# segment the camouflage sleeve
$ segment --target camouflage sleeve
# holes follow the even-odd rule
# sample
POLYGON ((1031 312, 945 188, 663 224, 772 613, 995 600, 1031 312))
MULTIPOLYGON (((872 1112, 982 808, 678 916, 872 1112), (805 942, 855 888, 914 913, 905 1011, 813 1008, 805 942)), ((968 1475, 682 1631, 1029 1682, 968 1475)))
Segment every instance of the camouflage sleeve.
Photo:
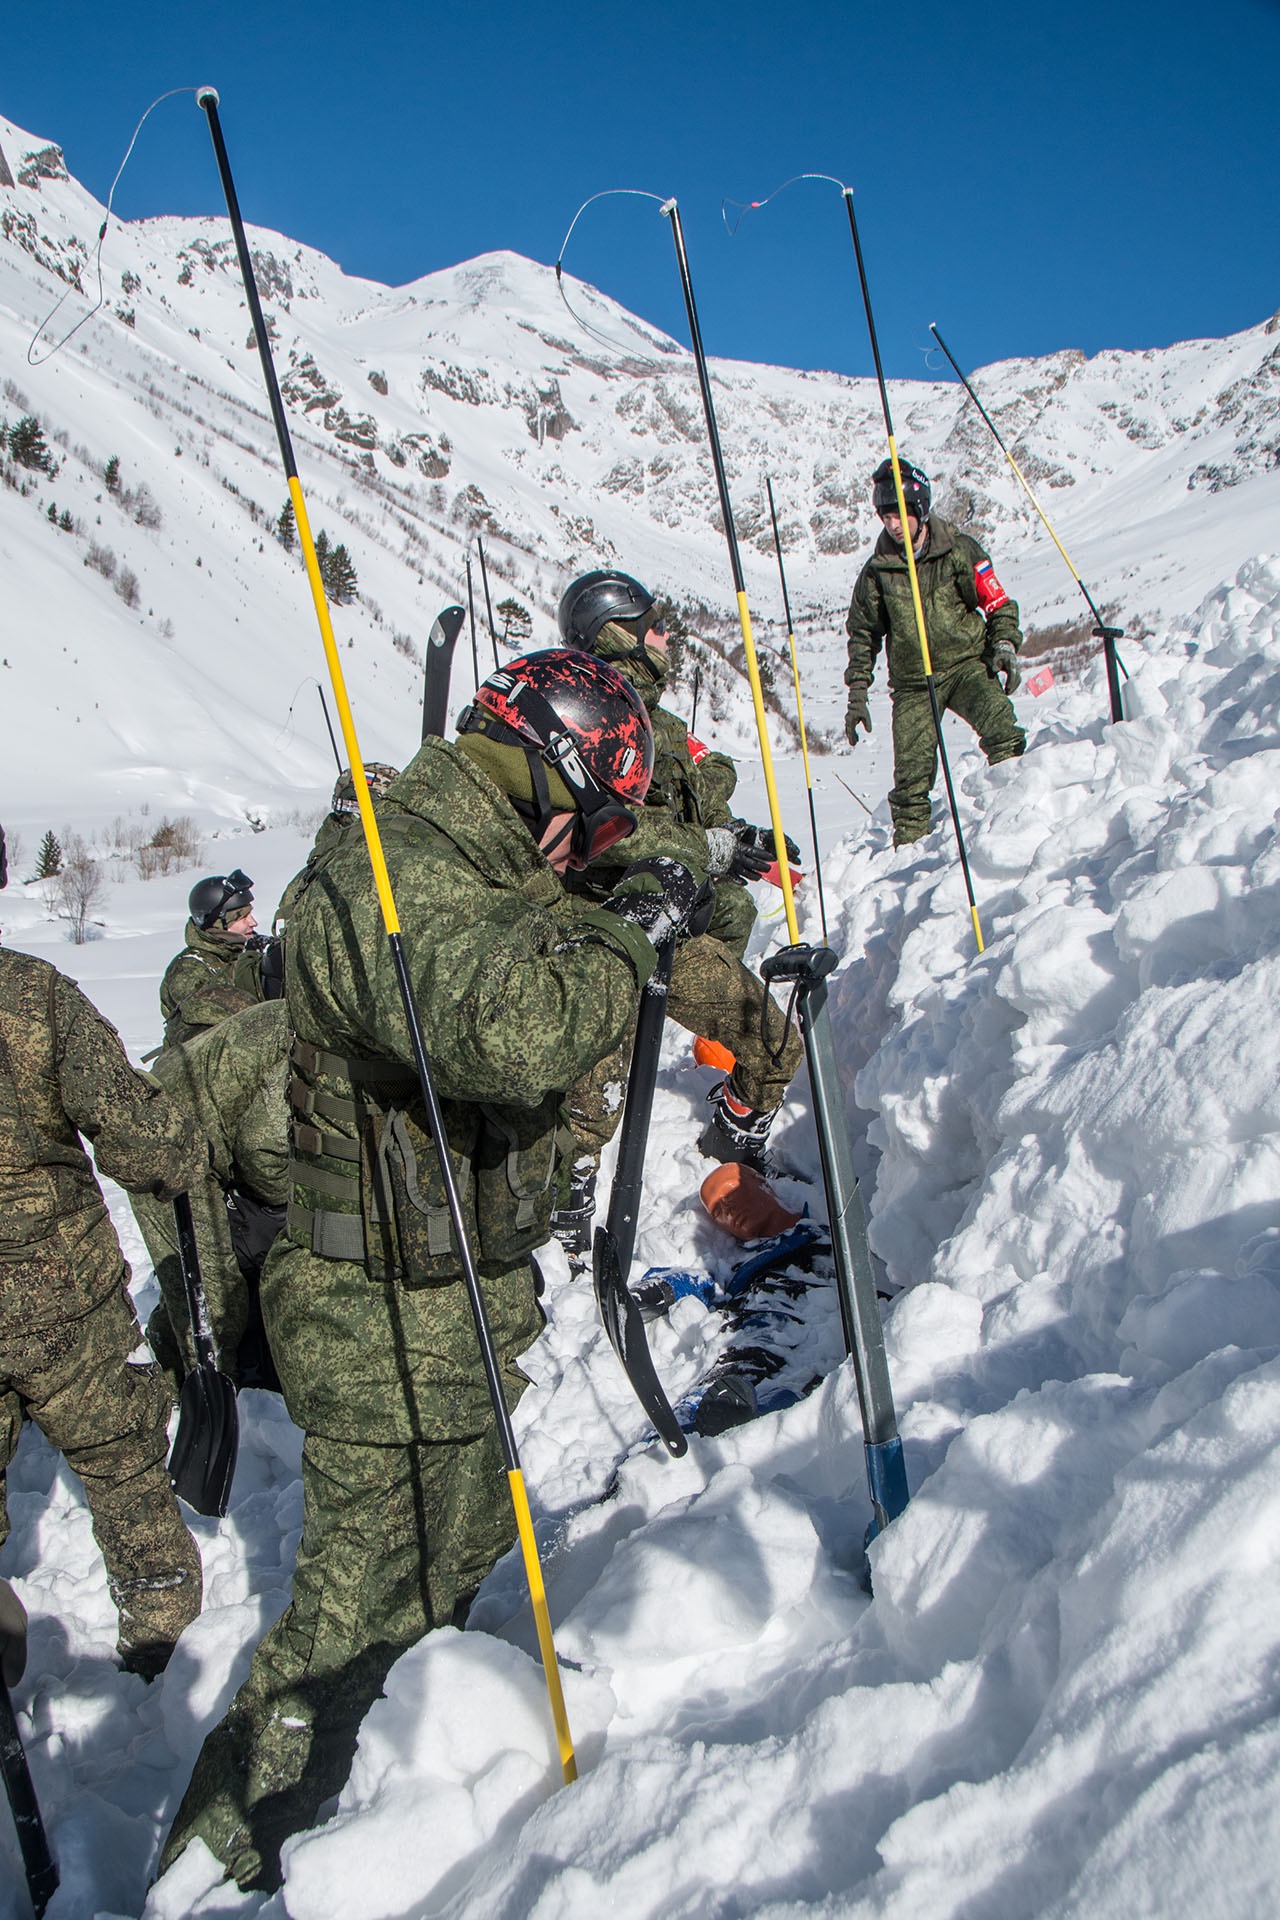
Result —
POLYGON ((92 1143, 99 1170, 130 1191, 150 1192, 165 1200, 202 1178, 208 1161, 205 1146, 189 1119, 168 1099, 157 1081, 131 1067, 117 1032, 73 982, 58 974, 54 991, 58 1078, 64 1111, 80 1133, 92 1143))
POLYGON ((869 686, 886 632, 886 623, 880 590, 874 570, 869 562, 862 570, 855 585, 846 622, 848 641, 848 663, 844 676, 847 686, 869 686))
POLYGON ((966 605, 982 614, 986 622, 986 651, 988 655, 996 645, 1007 643, 1017 650, 1022 642, 1018 604, 1008 595, 996 576, 990 557, 971 535, 961 535, 953 549, 957 557, 957 586, 966 605))
MULTIPOLYGON (((634 1018, 639 989, 654 964, 653 950, 641 935, 606 913, 593 912, 568 918, 507 895, 481 917, 443 933, 409 954, 426 1043, 443 1097, 535 1106, 550 1092, 565 1089, 616 1046, 634 1018)), ((382 1030, 378 1040, 398 1057, 408 1058, 408 1041, 388 959, 380 958, 381 979, 376 997, 382 1030)))
POLYGON ((729 756, 717 751, 711 751, 697 764, 696 773, 703 824, 708 827, 722 827, 728 825, 732 815, 729 803, 737 785, 738 775, 735 763, 729 756))

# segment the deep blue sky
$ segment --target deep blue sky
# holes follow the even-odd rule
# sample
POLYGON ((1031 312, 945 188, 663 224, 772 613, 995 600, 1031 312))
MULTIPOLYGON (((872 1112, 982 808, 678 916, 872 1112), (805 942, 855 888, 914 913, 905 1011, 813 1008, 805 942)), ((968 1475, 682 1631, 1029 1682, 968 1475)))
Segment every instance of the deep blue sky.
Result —
MULTIPOLYGON (((5 25, 0 111, 64 145, 71 168, 102 198, 144 106, 168 86, 216 84, 245 216, 324 249, 348 270, 396 284, 491 248, 510 248, 550 263, 579 204, 599 188, 635 185, 680 198, 708 351, 742 358, 866 373, 871 368, 844 208, 833 187, 796 186, 729 239, 719 217, 722 196, 755 200, 798 171, 831 172, 854 185, 885 362, 890 374, 921 375, 931 319, 969 365, 1062 347, 1151 346, 1244 328, 1280 308, 1280 0, 1137 0, 1047 8, 1038 0, 868 5, 864 0, 667 0, 623 6, 611 0, 338 6, 331 0, 164 0, 61 0, 56 8, 15 8, 5 25)), ((680 338, 687 338, 668 227, 647 202, 609 200, 580 223, 565 264, 680 338)), ((206 127, 191 99, 175 99, 149 120, 116 200, 124 215, 221 211, 206 127)))

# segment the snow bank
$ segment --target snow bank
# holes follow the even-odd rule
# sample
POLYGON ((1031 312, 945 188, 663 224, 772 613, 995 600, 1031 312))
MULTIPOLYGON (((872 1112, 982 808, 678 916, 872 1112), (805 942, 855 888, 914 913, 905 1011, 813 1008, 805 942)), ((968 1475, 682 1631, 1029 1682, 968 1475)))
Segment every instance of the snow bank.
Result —
MULTIPOLYGON (((583 1778, 561 1789, 518 1561, 510 1555, 486 1582, 467 1633, 438 1632, 399 1661, 364 1725, 351 1777, 328 1822, 290 1845, 282 1894, 241 1898, 190 1854, 150 1897, 150 1920, 251 1912, 273 1920, 577 1920, 811 1915, 977 1920, 1268 1912, 1280 1856, 1280 1638, 1273 1600, 1280 1550, 1280 1077, 1276 709, 1280 696, 1280 559, 1254 561, 1188 625, 1128 657, 1127 724, 1107 726, 1101 680, 1036 705, 1028 756, 991 772, 968 746, 954 760, 987 945, 977 957, 948 827, 896 854, 882 822, 856 831, 828 859, 827 893, 844 962, 833 1012, 885 1284, 887 1341, 914 1499, 871 1551, 874 1600, 859 1583, 868 1506, 855 1392, 843 1367, 800 1404, 668 1460, 651 1442, 596 1324, 591 1294, 548 1253, 550 1328, 526 1361, 533 1383, 517 1414, 583 1778)), ((146 1874, 200 1738, 237 1681, 259 1628, 282 1602, 296 1521, 296 1437, 271 1403, 253 1395, 231 1522, 202 1528, 210 1605, 156 1690, 109 1670, 110 1612, 76 1492, 42 1447, 26 1442, 14 1478, 12 1563, 35 1620, 33 1669, 19 1699, 67 1888, 50 1915, 138 1912, 146 1874)), ((692 1201, 705 1079, 670 1036, 658 1098, 644 1260, 712 1264, 726 1255, 692 1201)), ((663 1379, 681 1393, 715 1351, 714 1321, 691 1300, 654 1333, 663 1379)), ((813 1164, 803 1079, 779 1135, 790 1165, 813 1164)))

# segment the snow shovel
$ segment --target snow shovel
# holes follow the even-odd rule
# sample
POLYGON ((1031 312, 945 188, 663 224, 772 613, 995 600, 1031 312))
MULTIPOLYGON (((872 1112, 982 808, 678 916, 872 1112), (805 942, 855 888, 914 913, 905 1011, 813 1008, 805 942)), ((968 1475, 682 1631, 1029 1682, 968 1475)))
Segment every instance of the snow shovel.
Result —
POLYGON ((173 1201, 180 1261, 197 1362, 184 1380, 179 1401, 179 1422, 169 1461, 170 1480, 177 1495, 199 1514, 220 1518, 226 1514, 238 1450, 238 1415, 234 1382, 218 1369, 202 1281, 189 1196, 183 1193, 173 1201))
POLYGON ((0 1580, 0 1768, 16 1829, 35 1920, 40 1920, 59 1883, 58 1869, 51 1855, 8 1689, 19 1681, 26 1663, 25 1610, 7 1583, 0 1580))

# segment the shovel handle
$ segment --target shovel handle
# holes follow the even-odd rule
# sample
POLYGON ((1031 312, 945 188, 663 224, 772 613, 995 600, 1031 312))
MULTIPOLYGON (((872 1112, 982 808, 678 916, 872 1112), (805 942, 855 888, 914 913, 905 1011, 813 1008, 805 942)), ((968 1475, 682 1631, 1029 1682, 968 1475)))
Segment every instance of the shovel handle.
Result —
POLYGON ((194 1224, 189 1194, 182 1192, 173 1201, 179 1256, 194 1345, 198 1364, 210 1370, 216 1370, 216 1357, 201 1273, 194 1224))

